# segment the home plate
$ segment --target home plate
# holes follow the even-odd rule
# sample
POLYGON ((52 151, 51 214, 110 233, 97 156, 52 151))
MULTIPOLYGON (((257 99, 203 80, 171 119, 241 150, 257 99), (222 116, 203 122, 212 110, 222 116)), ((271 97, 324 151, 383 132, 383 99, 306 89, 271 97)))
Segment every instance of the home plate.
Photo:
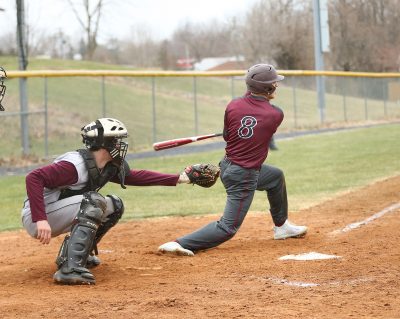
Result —
POLYGON ((300 260, 302 261, 315 260, 334 259, 341 258, 341 256, 331 255, 318 253, 316 252, 308 252, 310 253, 306 253, 295 255, 288 255, 280 257, 279 260, 300 260))

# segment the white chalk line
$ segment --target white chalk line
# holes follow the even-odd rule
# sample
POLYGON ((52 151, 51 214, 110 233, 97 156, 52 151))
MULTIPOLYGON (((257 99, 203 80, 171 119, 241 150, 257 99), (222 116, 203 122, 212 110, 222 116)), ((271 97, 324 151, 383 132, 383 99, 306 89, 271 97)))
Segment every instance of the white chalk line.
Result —
POLYGON ((105 254, 109 253, 113 253, 113 250, 109 250, 105 249, 103 250, 99 250, 99 253, 107 253, 105 254))
POLYGON ((336 281, 332 281, 324 283, 307 282, 295 281, 291 281, 283 278, 269 277, 265 277, 267 278, 262 277, 250 276, 253 278, 266 282, 271 282, 275 284, 279 284, 287 286, 297 287, 301 288, 305 288, 325 286, 331 286, 350 285, 359 284, 361 283, 373 281, 373 279, 369 278, 360 278, 348 280, 336 281))
POLYGON ((358 228, 367 224, 383 216, 388 213, 392 212, 400 208, 400 203, 397 203, 385 208, 379 212, 374 214, 363 221, 352 223, 339 230, 335 230, 329 234, 334 234, 345 233, 358 228))

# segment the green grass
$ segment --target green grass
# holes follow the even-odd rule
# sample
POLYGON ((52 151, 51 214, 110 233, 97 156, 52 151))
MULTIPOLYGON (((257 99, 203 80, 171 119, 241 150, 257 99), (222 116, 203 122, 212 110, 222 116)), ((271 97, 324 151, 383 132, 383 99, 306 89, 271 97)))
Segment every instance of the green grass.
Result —
MULTIPOLYGON (((294 139, 278 141, 279 151, 271 153, 267 162, 283 169, 286 176, 290 211, 294 212, 332 197, 339 193, 353 189, 383 178, 400 174, 400 125, 384 125, 375 127, 317 135, 300 137, 294 139)), ((196 186, 182 185, 175 187, 133 187, 123 190, 117 185, 109 183, 102 191, 103 194, 116 194, 124 200, 126 209, 124 219, 140 218, 172 215, 221 214, 225 204, 225 192, 222 185, 219 181, 212 189, 204 189, 196 186)), ((2 212, 0 216, 0 230, 15 229, 20 227, 20 211, 25 194, 24 177, 20 176, 0 177, 0 189, 2 196, 2 212)), ((136 160, 130 163, 131 167, 137 169, 148 169, 168 173, 178 173, 188 164, 202 162, 211 162, 217 164, 223 155, 223 150, 206 153, 136 160)), ((265 194, 258 191, 251 207, 251 211, 269 211, 265 194)))

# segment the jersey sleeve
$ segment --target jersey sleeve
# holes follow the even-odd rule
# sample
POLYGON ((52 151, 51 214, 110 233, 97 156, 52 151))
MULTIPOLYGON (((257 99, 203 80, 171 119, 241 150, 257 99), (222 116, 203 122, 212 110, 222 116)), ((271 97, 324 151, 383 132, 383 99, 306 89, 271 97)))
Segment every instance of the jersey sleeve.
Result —
POLYGON ((72 163, 65 161, 61 161, 34 170, 26 176, 26 189, 31 208, 32 220, 34 222, 41 220, 46 220, 47 218, 46 214, 43 193, 45 187, 51 189, 63 186, 75 184, 79 178, 75 167, 72 163))
POLYGON ((225 111, 224 116, 224 120, 223 135, 224 140, 227 141, 229 136, 228 137, 228 132, 227 117, 227 111, 225 111))
POLYGON ((284 114, 283 110, 279 107, 275 105, 271 105, 278 111, 278 117, 279 115, 278 122, 278 124, 279 122, 278 127, 282 122, 284 118, 284 114))
MULTIPOLYGON (((176 186, 179 178, 179 174, 167 174, 154 171, 146 170, 132 170, 125 176, 125 185, 136 186, 176 186)), ((111 181, 115 183, 119 183, 119 179, 115 176, 111 181)))

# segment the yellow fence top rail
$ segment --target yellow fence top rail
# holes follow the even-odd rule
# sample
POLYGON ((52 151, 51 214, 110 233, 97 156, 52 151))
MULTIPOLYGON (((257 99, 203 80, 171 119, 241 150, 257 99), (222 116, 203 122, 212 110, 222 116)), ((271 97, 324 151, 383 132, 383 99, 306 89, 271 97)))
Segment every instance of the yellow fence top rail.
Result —
MULTIPOLYGON (((243 76, 246 74, 246 70, 214 71, 142 71, 120 70, 36 70, 34 71, 7 71, 8 78, 48 77, 80 77, 85 76, 90 77, 94 77, 105 76, 103 77, 114 76, 141 77, 200 77, 243 76)), ((326 76, 349 77, 391 78, 400 78, 400 73, 381 73, 359 72, 329 71, 294 70, 278 70, 278 73, 287 76, 326 76)))

